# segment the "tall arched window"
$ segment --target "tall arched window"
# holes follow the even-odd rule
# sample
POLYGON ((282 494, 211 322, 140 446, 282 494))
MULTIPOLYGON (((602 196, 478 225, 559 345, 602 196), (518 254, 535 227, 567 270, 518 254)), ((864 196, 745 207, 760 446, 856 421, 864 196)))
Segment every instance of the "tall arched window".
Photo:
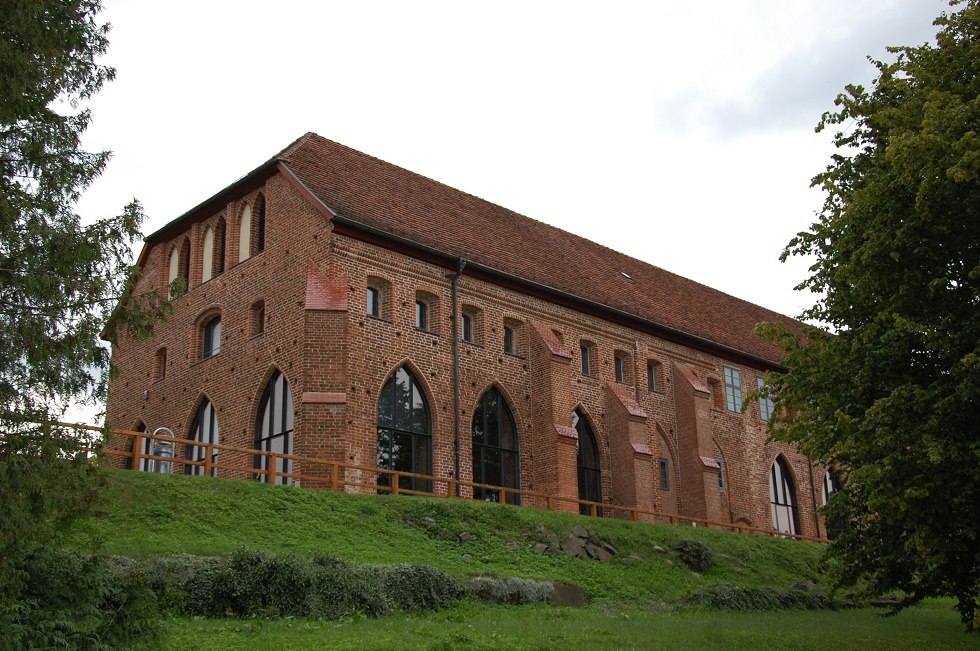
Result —
MULTIPOLYGON (((151 471, 152 460, 144 458, 152 452, 152 445, 153 441, 147 438, 143 438, 140 449, 141 457, 139 464, 138 470, 143 471, 151 471)), ((146 425, 140 420, 132 430, 137 432, 146 433, 146 425)), ((125 460, 125 469, 132 469, 132 458, 128 456, 125 460)), ((129 441, 129 450, 132 451, 136 439, 132 437, 129 441)))
MULTIPOLYGON (((378 432, 377 455, 377 467, 387 469, 427 475, 432 474, 431 451, 432 443, 430 413, 426 398, 413 375, 404 367, 400 367, 384 386, 379 397, 377 424, 378 432)), ((431 492, 431 482, 409 477, 399 477, 398 489, 431 492)), ((391 476, 378 474, 378 486, 391 486, 391 476)))
MULTIPOLYGON (((514 420, 510 409, 505 399, 496 388, 491 388, 482 397, 473 416, 472 433, 473 482, 477 483, 518 489, 520 487, 518 441, 514 420)), ((476 488, 473 493, 475 498, 498 502, 499 493, 493 490, 476 488)), ((509 492, 506 496, 507 503, 520 504, 520 496, 509 492)))
MULTIPOLYGON (((216 412, 211 402, 205 398, 198 409, 188 437, 192 442, 218 444, 220 440, 216 412)), ((203 475, 205 471, 203 464, 207 458, 208 448, 204 446, 188 445, 186 449, 186 459, 193 461, 200 462, 200 465, 184 464, 185 474, 194 475, 203 475)), ((216 465, 218 458, 218 450, 211 447, 211 463, 216 465)), ((217 469, 212 466, 211 473, 212 477, 217 475, 217 469)))
MULTIPOLYGON (((578 489, 579 499, 597 502, 602 502, 601 489, 601 470, 599 450, 593 431, 584 414, 577 410, 572 415, 572 425, 578 434, 577 455, 578 479, 578 489)), ((591 514, 591 505, 584 505, 580 506, 580 513, 586 515, 591 514)), ((602 513, 601 508, 596 511, 600 517, 602 513)))
POLYGON ((800 531, 796 492, 788 467, 784 459, 780 455, 772 464, 770 476, 770 496, 773 526, 776 531, 791 534, 798 534, 800 531))
POLYGON ((189 286, 189 267, 190 245, 189 239, 185 237, 180 245, 174 247, 171 251, 168 261, 168 289, 172 297, 180 296, 189 286), (183 279, 183 286, 182 291, 178 292, 173 291, 173 282, 179 278, 183 279))
POLYGON ((225 266, 226 232, 226 226, 224 218, 220 217, 217 221, 214 230, 214 241, 212 271, 212 276, 217 276, 223 273, 225 266))
MULTIPOLYGON (((283 375, 277 371, 270 379, 260 402, 256 423, 255 440, 255 449, 263 451, 289 455, 293 453, 293 403, 291 393, 287 382, 283 375)), ((293 479, 282 475, 292 472, 291 460, 276 456, 275 468, 276 484, 294 484, 293 479)), ((263 471, 268 471, 270 457, 266 455, 255 455, 254 468, 263 471)), ((256 474, 260 481, 268 481, 268 473, 256 474)))

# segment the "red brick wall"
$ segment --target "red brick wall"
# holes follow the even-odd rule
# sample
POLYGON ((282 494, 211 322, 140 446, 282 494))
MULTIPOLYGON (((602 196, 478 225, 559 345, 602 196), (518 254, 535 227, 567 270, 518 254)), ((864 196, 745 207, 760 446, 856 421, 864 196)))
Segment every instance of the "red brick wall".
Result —
MULTIPOLYGON (((295 408, 296 452, 367 465, 375 464, 377 402, 380 389, 399 366, 407 365, 427 395, 432 420, 434 473, 448 478, 455 474, 454 443, 451 269, 334 232, 329 221, 284 178, 276 174, 261 188, 266 204, 266 250, 238 264, 239 215, 246 202, 257 200, 258 189, 187 229, 191 244, 189 291, 176 302, 175 313, 148 342, 123 341, 113 350, 113 362, 122 371, 112 383, 108 411, 111 425, 128 428, 141 420, 151 430, 163 424, 185 437, 202 396, 207 396, 217 408, 222 443, 251 447, 258 403, 272 370, 279 369, 289 381, 295 408), (205 227, 221 216, 226 220, 225 272, 201 285, 201 244, 205 227), (200 314, 220 309, 223 330, 220 354, 199 360, 200 314), (383 280, 385 289, 383 318, 367 316, 366 289, 369 277, 383 280), (429 330, 414 328, 415 299, 420 291, 430 301, 429 330), (249 313, 256 300, 264 300, 267 319, 264 335, 253 335, 249 313), (307 297, 311 272, 330 288, 327 308, 321 295, 307 297), (154 356, 160 346, 167 346, 166 377, 154 379, 154 356)), ((768 472, 777 452, 785 455, 796 483, 803 534, 816 535, 812 496, 819 498, 822 469, 811 484, 807 459, 786 445, 767 444, 756 404, 743 414, 712 407, 710 398, 697 394, 675 368, 678 363, 696 369, 701 378, 721 378, 723 364, 741 369, 744 394, 753 389, 760 371, 483 280, 465 271, 458 281, 458 305, 477 310, 474 343, 460 342, 460 478, 472 479, 471 420, 481 395, 493 385, 507 398, 519 433, 521 488, 572 497, 578 496, 574 436, 568 436, 572 410, 579 408, 589 416, 600 450, 604 499, 679 510, 684 515, 770 526, 768 472), (628 354, 624 389, 646 416, 628 415, 618 400, 611 404, 607 386, 614 381, 614 352, 628 354), (656 459, 672 458, 672 495, 660 495, 656 459), (716 474, 701 466, 699 456, 725 458, 727 488, 719 491, 716 474), (592 378, 580 374, 579 341, 593 342, 592 378), (517 326, 515 355, 503 352, 504 321, 517 326), (649 359, 661 363, 657 392, 647 389, 646 366, 649 359), (540 328, 557 331, 562 342, 546 341, 540 328), (659 449, 658 429, 674 452, 659 449), (622 476, 631 474, 630 486, 622 485, 622 476)), ((166 284, 168 252, 186 233, 179 233, 149 251, 137 291, 166 284)))

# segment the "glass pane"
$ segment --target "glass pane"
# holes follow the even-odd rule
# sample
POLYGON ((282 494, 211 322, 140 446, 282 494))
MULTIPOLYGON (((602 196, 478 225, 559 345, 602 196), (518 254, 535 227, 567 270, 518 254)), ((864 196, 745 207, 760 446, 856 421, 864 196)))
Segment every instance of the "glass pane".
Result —
POLYGON ((285 379, 280 376, 283 384, 283 396, 282 403, 280 407, 285 415, 284 428, 287 432, 293 430, 293 420, 294 416, 291 392, 285 379))
POLYGON ((412 472, 413 468, 412 463, 412 436, 410 433, 395 431, 393 435, 391 453, 391 468, 398 471, 412 472))
POLYGON ((393 410, 394 379, 387 382, 383 388, 378 401, 378 408, 377 425, 380 427, 391 427, 394 425, 393 410))
POLYGON ((485 394, 484 399, 484 407, 486 416, 487 440, 487 445, 498 447, 500 446, 499 398, 499 395, 494 389, 485 394))
POLYGON ((518 450, 517 439, 514 430, 512 417, 505 401, 501 400, 502 411, 500 421, 501 428, 499 440, 500 447, 507 450, 518 450))
POLYGON ((412 412, 412 383, 410 375, 406 372, 404 368, 399 368, 394 377, 394 429, 409 430, 411 426, 412 412))
POLYGON ((475 447, 478 444, 485 444, 486 440, 485 436, 483 412, 481 403, 481 405, 474 414, 472 421, 472 440, 475 447))
POLYGON ((416 384, 412 382, 412 409, 411 430, 416 433, 421 434, 429 434, 428 414, 427 408, 423 394, 416 384))
POLYGON ((378 427, 378 438, 376 458, 376 465, 380 468, 392 468, 391 448, 393 440, 393 433, 390 429, 378 427))

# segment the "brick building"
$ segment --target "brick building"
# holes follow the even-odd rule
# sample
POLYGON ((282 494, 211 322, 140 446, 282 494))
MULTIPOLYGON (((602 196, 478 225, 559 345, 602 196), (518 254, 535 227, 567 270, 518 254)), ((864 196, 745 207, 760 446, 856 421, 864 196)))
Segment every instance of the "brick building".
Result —
POLYGON ((790 446, 765 443, 771 403, 754 400, 743 414, 742 399, 770 371, 780 371, 778 347, 753 335, 755 324, 785 317, 309 133, 247 175, 148 237, 138 263, 143 271, 137 292, 185 279, 186 290, 151 342, 119 342, 112 359, 121 372, 111 385, 107 416, 112 426, 136 429, 170 428, 178 437, 412 471, 440 476, 816 536, 825 532, 815 510, 821 501, 823 471, 790 446))

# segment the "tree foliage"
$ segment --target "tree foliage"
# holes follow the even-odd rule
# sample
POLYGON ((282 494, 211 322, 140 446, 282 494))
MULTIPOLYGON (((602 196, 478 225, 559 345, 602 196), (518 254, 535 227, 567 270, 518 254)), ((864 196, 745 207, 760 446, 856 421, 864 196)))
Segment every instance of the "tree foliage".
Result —
POLYGON ((144 216, 135 200, 119 215, 84 224, 74 209, 79 196, 104 169, 110 153, 83 151, 80 139, 91 118, 81 104, 115 74, 96 60, 106 52, 108 27, 97 22, 100 0, 0 0, 0 624, 31 580, 31 562, 56 533, 60 523, 85 509, 97 484, 94 469, 83 449, 84 444, 71 430, 39 424, 61 417, 70 401, 97 403, 106 395, 110 356, 99 335, 112 339, 117 331, 145 333, 170 307, 155 293, 136 297, 127 291, 134 285, 130 251, 144 216))
POLYGON ((980 1, 954 2, 955 12, 939 16, 937 44, 891 48, 892 62, 873 61, 880 73, 870 89, 851 85, 837 98, 837 111, 824 114, 818 129, 835 128, 836 155, 813 183, 825 192, 825 202, 815 224, 792 239, 782 255, 816 256, 809 278, 800 285, 824 296, 802 316, 827 328, 808 328, 802 335, 769 327, 768 334, 785 344, 789 373, 771 378, 767 389, 784 410, 773 424, 773 438, 799 443, 805 452, 842 473, 845 487, 828 502, 828 516, 845 525, 830 549, 839 585, 863 585, 870 593, 903 592, 900 608, 933 595, 955 595, 963 621, 972 629, 980 592, 980 134, 980 1))

